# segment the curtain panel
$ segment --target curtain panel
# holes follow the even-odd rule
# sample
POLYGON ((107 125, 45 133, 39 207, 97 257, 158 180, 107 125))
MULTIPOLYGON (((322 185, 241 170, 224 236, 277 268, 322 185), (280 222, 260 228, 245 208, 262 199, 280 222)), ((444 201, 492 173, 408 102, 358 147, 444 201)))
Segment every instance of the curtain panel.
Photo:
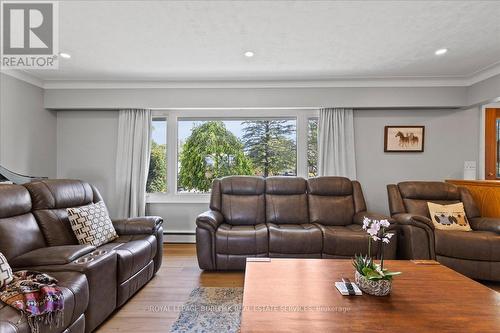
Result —
POLYGON ((146 204, 145 200, 147 179, 149 166, 150 152, 151 124, 152 119, 151 110, 140 109, 119 110, 117 147, 115 172, 116 194, 116 211, 117 217, 122 218, 144 216, 146 204))
POLYGON ((354 139, 354 132, 353 109, 343 108, 320 108, 318 127, 318 172, 319 176, 341 176, 356 180, 355 148, 354 139))

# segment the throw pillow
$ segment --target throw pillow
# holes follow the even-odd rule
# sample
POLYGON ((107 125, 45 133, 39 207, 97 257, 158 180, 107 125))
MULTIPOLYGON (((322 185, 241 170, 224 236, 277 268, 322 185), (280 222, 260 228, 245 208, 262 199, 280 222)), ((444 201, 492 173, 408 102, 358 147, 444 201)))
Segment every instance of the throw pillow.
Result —
POLYGON ((463 203, 459 203, 446 205, 442 205, 428 202, 428 206, 430 215, 433 223, 436 229, 443 230, 471 231, 471 229, 465 213, 463 203))
POLYGON ((96 202, 97 203, 75 208, 68 208, 67 210, 70 223, 73 231, 77 239, 81 245, 92 245, 97 247, 112 241, 119 237, 118 236, 110 218, 106 207, 103 201, 96 202))
POLYGON ((7 261, 7 260, 4 255, 0 252, 0 289, 7 285, 11 282, 13 281, 13 273, 11 268, 7 261))

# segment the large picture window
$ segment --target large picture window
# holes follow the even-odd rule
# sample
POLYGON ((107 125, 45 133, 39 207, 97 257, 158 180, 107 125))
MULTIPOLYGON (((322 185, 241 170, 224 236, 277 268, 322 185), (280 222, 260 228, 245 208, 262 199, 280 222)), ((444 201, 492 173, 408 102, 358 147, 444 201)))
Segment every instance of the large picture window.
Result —
POLYGON ((317 175, 317 137, 318 109, 288 109, 284 108, 268 109, 207 109, 174 109, 153 111, 153 118, 151 132, 151 153, 146 198, 149 203, 172 202, 207 203, 213 179, 232 175, 273 176, 290 176, 313 177, 317 175))
POLYGON ((288 176, 295 176, 297 172, 297 141, 296 120, 284 118, 260 119, 210 119, 206 120, 194 119, 179 119, 178 124, 178 145, 177 154, 178 168, 177 191, 181 193, 189 192, 200 193, 209 192, 213 179, 231 175, 288 176))

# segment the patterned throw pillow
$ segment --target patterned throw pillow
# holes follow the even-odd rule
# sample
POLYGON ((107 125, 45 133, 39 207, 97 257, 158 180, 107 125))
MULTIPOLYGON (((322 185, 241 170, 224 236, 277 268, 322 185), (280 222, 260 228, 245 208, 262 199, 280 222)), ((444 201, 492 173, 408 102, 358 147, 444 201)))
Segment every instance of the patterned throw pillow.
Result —
POLYGON ((97 247, 112 241, 119 237, 118 236, 110 218, 106 207, 103 201, 96 202, 97 203, 76 208, 68 208, 67 210, 70 223, 74 233, 77 239, 81 245, 92 245, 97 247))
POLYGON ((471 231, 471 229, 465 213, 463 203, 459 203, 446 205, 442 205, 428 202, 428 206, 430 215, 433 223, 436 229, 443 230, 471 231))
POLYGON ((7 261, 7 260, 4 255, 0 252, 0 289, 1 289, 6 285, 13 281, 13 273, 11 268, 7 261))

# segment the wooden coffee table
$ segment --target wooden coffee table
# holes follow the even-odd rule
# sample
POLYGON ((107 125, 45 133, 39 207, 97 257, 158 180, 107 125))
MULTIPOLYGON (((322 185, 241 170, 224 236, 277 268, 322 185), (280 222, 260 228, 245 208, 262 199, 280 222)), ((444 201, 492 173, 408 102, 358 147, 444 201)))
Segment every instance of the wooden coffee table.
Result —
POLYGON ((500 332, 500 293, 486 287, 446 267, 433 262, 418 264, 411 261, 386 261, 386 267, 404 273, 394 279, 392 294, 385 297, 376 297, 365 294, 361 296, 342 296, 334 286, 334 281, 341 281, 341 277, 348 277, 354 283, 354 271, 351 260, 323 259, 273 259, 269 262, 247 262, 245 277, 241 332, 371 332, 440 332, 444 331, 457 332, 500 332))

